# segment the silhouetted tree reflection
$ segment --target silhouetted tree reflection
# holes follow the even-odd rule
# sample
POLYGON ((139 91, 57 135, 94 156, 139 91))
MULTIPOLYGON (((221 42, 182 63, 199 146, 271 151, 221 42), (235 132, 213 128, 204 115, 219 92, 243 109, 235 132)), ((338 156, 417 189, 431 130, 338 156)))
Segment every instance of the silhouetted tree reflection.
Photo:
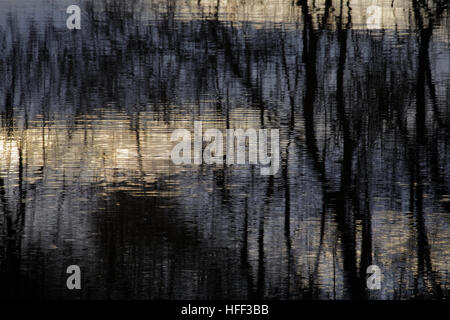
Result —
POLYGON ((366 3, 340 0, 271 2, 209 1, 111 1, 82 1, 83 29, 73 32, 65 29, 64 15, 52 14, 45 2, 32 18, 25 12, 0 8, 0 85, 1 117, 0 142, 0 269, 4 295, 49 298, 186 298, 381 299, 423 297, 440 298, 448 296, 449 224, 449 130, 448 13, 446 1, 398 2, 414 20, 390 20, 391 1, 384 9, 382 29, 366 29, 366 3), (170 134, 175 128, 191 128, 195 119, 217 128, 280 128, 280 173, 271 177, 259 176, 256 166, 174 166, 167 157, 170 134), (65 265, 82 265, 85 291, 65 291, 65 265), (378 293, 366 289, 366 268, 375 263, 383 270, 383 287, 378 293))

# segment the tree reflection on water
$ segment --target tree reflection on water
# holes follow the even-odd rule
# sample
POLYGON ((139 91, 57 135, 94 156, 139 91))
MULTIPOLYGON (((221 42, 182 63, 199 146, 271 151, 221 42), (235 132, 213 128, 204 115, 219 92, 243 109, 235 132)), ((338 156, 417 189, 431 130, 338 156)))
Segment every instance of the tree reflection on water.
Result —
POLYGON ((195 299, 242 298, 317 299, 384 299, 448 297, 450 182, 449 122, 450 62, 449 37, 450 23, 447 1, 245 1, 115 1, 81 1, 82 19, 81 30, 66 30, 67 2, 20 1, 0 3, 0 113, 0 292, 6 297, 85 299, 92 298, 195 299), (280 128, 280 170, 276 176, 261 176, 257 165, 212 166, 206 165, 176 166, 170 161, 171 133, 178 128, 192 129, 195 120, 213 128, 280 128), (79 264, 83 274, 83 291, 66 290, 66 266, 79 264), (374 292, 366 288, 366 268, 374 263, 382 269, 382 289, 374 292), (380 5, 383 14, 380 28, 367 29, 367 6, 380 5))

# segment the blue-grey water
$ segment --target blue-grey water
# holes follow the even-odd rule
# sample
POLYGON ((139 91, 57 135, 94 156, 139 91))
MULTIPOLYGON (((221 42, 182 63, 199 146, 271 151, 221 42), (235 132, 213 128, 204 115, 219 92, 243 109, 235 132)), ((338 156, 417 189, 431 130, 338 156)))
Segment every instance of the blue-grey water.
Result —
POLYGON ((450 21, 448 1, 334 0, 304 1, 106 0, 100 1, 0 0, 0 296, 7 298, 70 299, 375 299, 448 298, 450 255, 450 21), (178 128, 192 129, 195 120, 210 128, 280 129, 280 169, 275 176, 264 176, 257 165, 174 165, 170 159, 171 133, 178 128), (81 30, 68 30, 66 8, 73 3, 81 7, 81 30), (82 290, 67 290, 68 265, 80 265, 82 290), (368 290, 366 283, 368 265, 381 267, 381 290, 368 290), (382 18, 377 25, 368 19, 371 4, 381 8, 382 18))

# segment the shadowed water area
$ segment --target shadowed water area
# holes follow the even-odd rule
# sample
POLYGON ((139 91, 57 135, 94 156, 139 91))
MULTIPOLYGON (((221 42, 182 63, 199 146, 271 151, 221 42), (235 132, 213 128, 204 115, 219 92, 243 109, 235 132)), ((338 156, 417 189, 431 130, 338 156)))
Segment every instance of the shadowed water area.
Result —
POLYGON ((87 299, 224 299, 271 298, 282 299, 350 299, 448 298, 450 251, 450 19, 448 1, 354 1, 293 1, 115 0, 89 1, 1 0, 0 13, 0 297, 87 299), (204 128, 280 129, 280 169, 274 177, 261 175, 259 165, 174 165, 170 159, 172 132, 179 127, 193 130, 194 122, 202 120, 204 128), (67 290, 67 266, 76 264, 82 269, 82 290, 67 290), (375 263, 382 271, 381 290, 366 289, 366 268, 375 263), (73 3, 81 6, 81 30, 68 30, 66 8, 73 3), (381 25, 368 24, 368 6, 382 7, 381 25))

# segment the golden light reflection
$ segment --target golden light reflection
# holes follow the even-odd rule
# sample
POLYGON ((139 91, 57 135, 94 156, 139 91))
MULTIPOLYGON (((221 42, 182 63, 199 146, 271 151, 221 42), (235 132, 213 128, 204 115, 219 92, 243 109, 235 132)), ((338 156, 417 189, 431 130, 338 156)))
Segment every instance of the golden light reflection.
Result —
MULTIPOLYGON (((50 181, 63 181, 57 177, 64 176, 65 181, 76 181, 82 184, 95 183, 109 188, 114 185, 120 185, 119 189, 133 191, 134 187, 123 186, 133 179, 139 179, 142 184, 153 184, 160 175, 175 175, 190 168, 190 167, 173 165, 169 154, 176 143, 169 140, 174 129, 182 128, 193 131, 193 120, 185 116, 168 122, 155 120, 155 113, 141 113, 136 120, 124 114, 98 109, 98 116, 91 115, 81 116, 72 124, 63 125, 60 121, 49 121, 41 128, 42 121, 35 121, 30 128, 25 130, 16 130, 12 133, 3 128, 0 132, 0 171, 3 175, 17 174, 20 154, 22 151, 22 161, 31 172, 45 166, 47 173, 55 177, 55 179, 48 177, 50 181)), ((237 109, 230 113, 230 128, 259 128, 259 113, 250 111, 241 111, 237 109)), ((216 115, 205 115, 198 118, 203 122, 203 131, 209 128, 226 129, 225 117, 216 115)), ((32 182, 40 177, 27 176, 27 181, 32 182)), ((136 190, 136 194, 144 195, 146 190, 136 190)))
MULTIPOLYGON (((160 1, 148 3, 144 2, 142 14, 152 16, 155 10, 172 14, 179 20, 187 20, 202 19, 209 17, 225 22, 230 21, 237 23, 251 22, 258 26, 281 24, 288 28, 302 23, 302 2, 276 0, 271 1, 257 0, 242 1, 238 0, 225 0, 221 1, 211 0, 189 0, 180 2, 160 1)), ((351 17, 351 28, 356 29, 372 29, 370 17, 374 14, 371 7, 379 7, 381 14, 379 24, 375 29, 415 29, 413 1, 404 0, 353 0, 347 1, 333 0, 329 9, 327 22, 331 26, 335 26, 337 19, 342 16, 344 26, 348 23, 351 17)), ((316 28, 322 23, 326 5, 326 0, 307 0, 308 12, 313 16, 313 23, 316 28)))

